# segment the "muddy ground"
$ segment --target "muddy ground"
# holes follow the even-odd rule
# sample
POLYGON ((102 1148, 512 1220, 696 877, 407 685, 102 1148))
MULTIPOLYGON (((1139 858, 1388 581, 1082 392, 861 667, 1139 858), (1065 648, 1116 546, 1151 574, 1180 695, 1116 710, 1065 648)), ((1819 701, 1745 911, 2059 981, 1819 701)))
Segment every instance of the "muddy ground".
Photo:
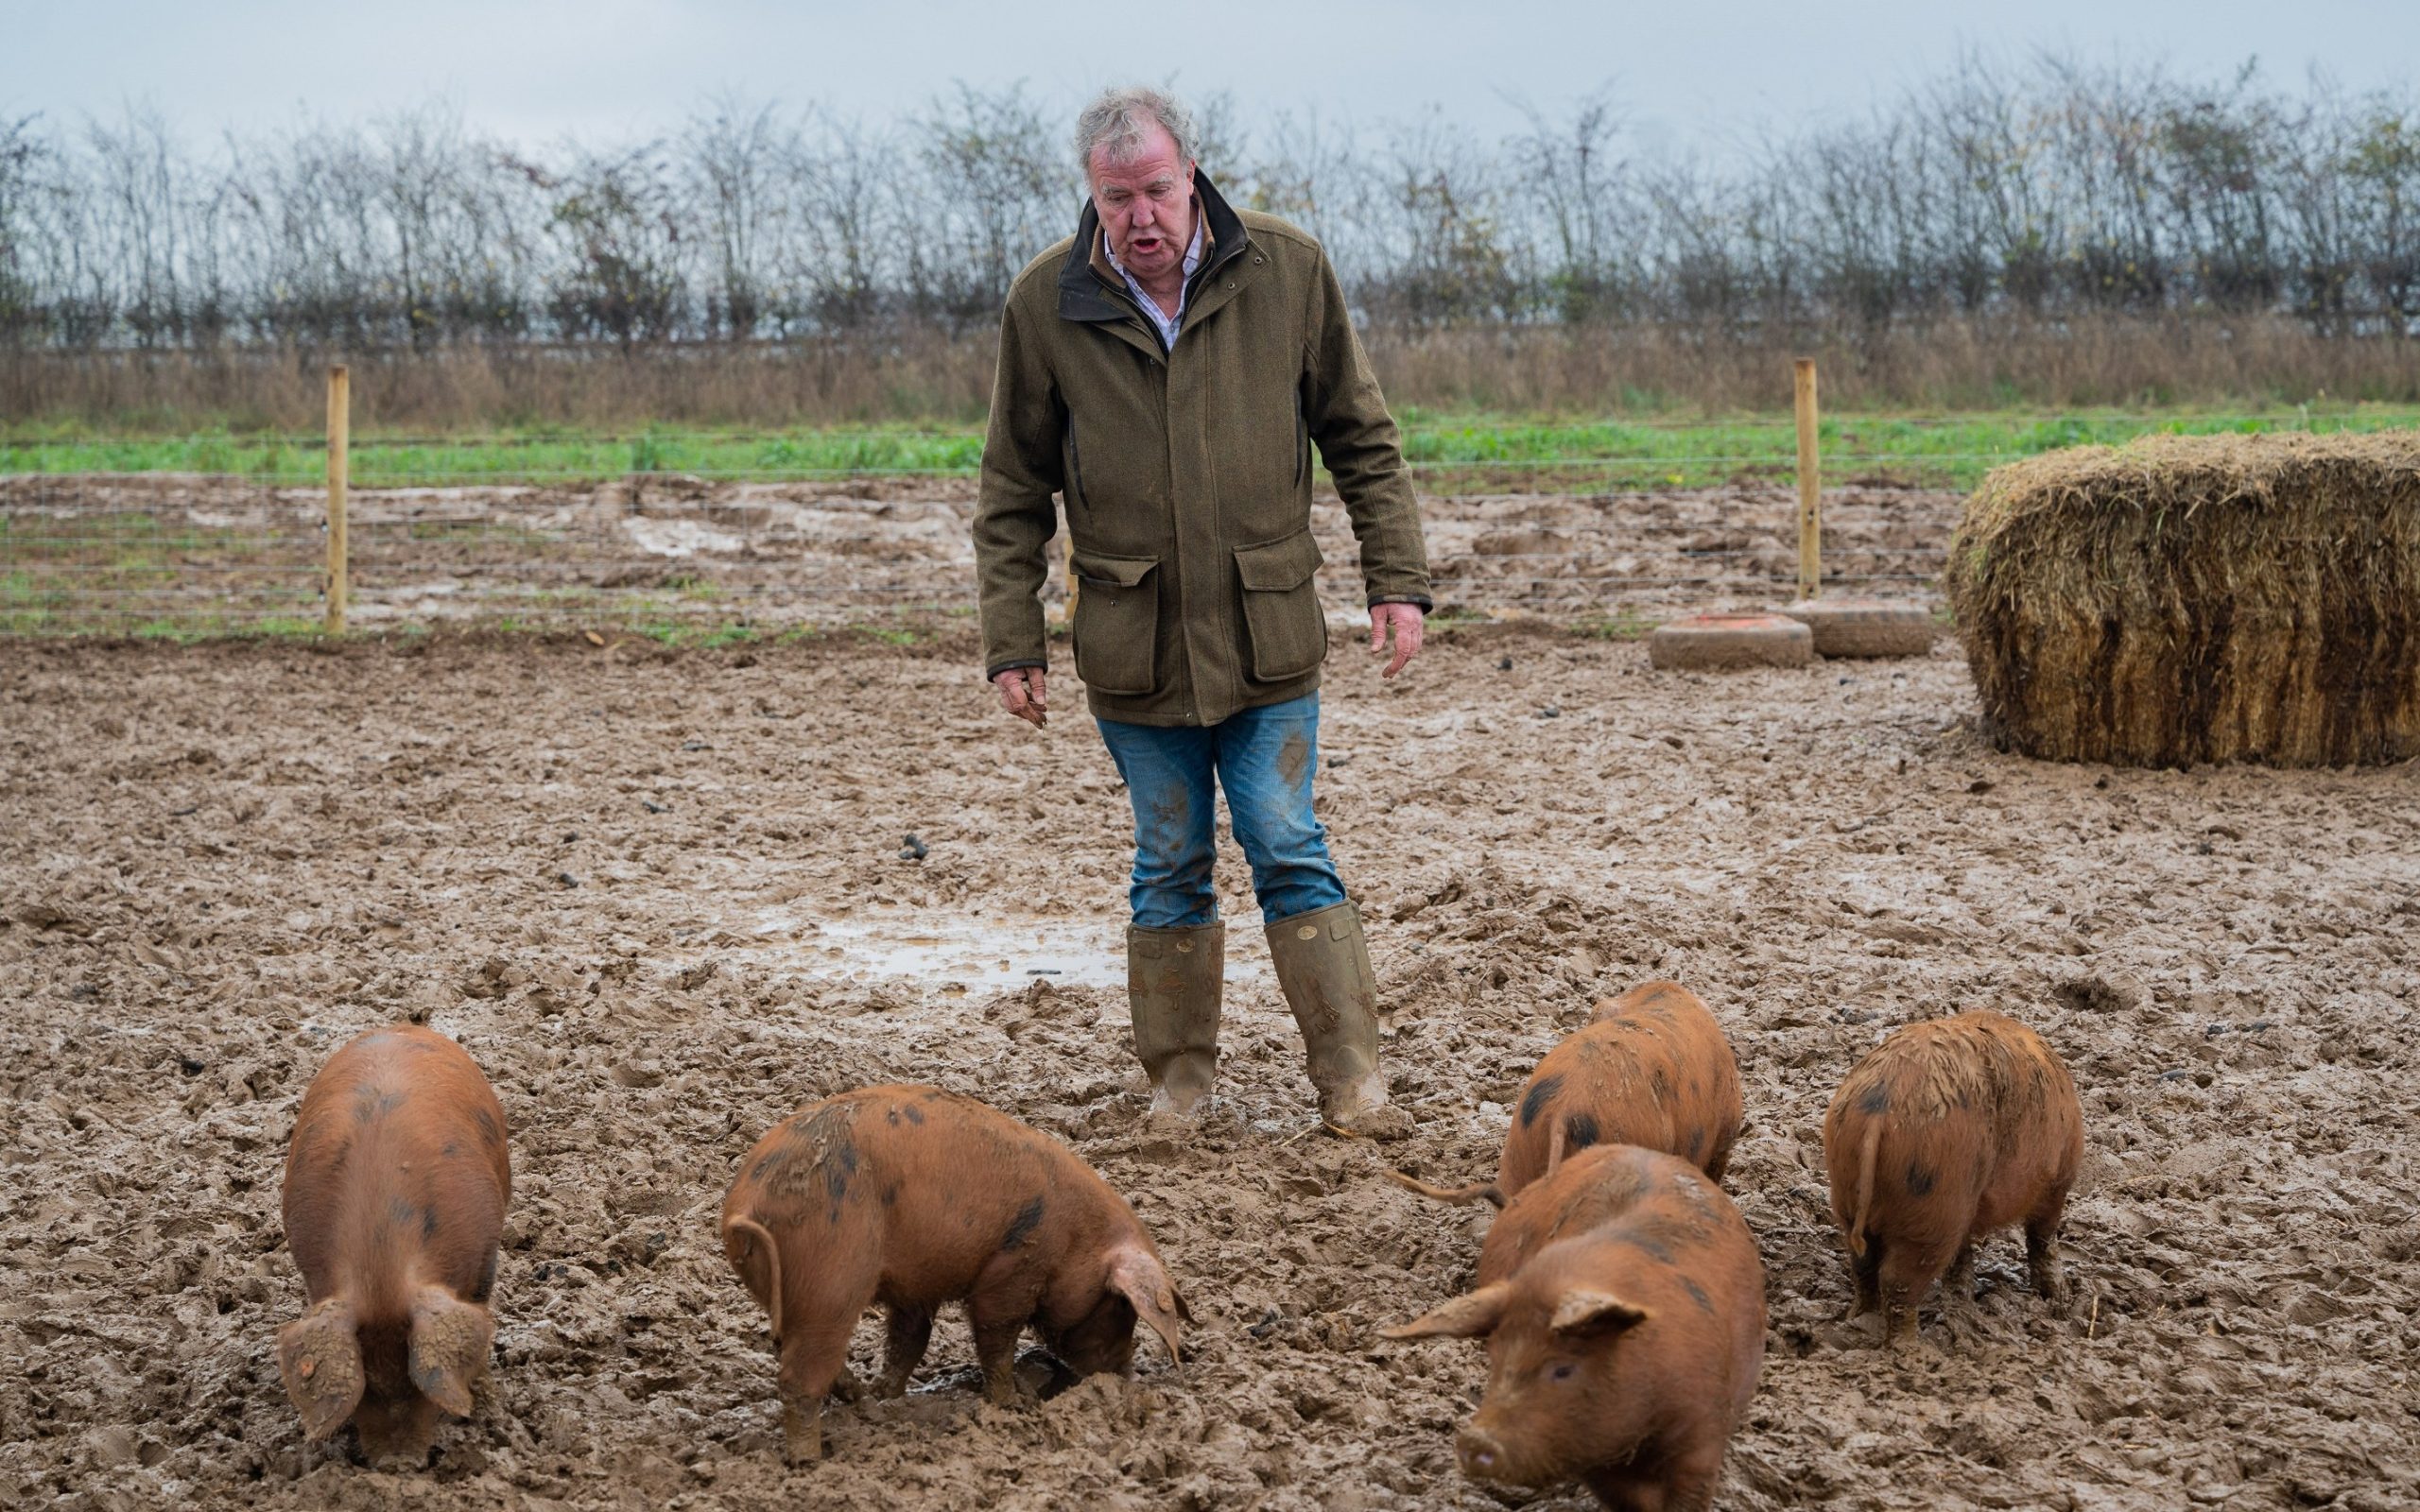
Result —
MULTIPOLYGON (((1467 1281, 1485 1215, 1433 1207, 1378 1178, 1379 1149, 1320 1134, 1232 851, 1220 866, 1236 939, 1222 1113, 1191 1147, 1143 1128, 1114 961, 1129 819, 1096 732, 1072 711, 1035 733, 994 710, 962 638, 900 647, 851 635, 718 653, 437 635, 320 652, 290 644, 0 646, 0 1504, 68 1507, 1496 1507, 1455 1473, 1449 1438, 1483 1375, 1475 1346, 1375 1337, 1467 1281), (818 1095, 896 1078, 980 1095, 1068 1141, 1135 1201, 1200 1315, 1182 1374, 1147 1345, 1135 1381, 1093 1380, 1022 1412, 981 1404, 954 1317, 908 1400, 829 1414, 833 1458, 807 1473, 782 1469, 767 1331, 717 1252, 714 1212, 737 1157, 764 1128, 818 1095), (302 1299, 277 1216, 280 1164, 299 1095, 332 1048, 361 1027, 419 1015, 462 1040, 493 1077, 511 1120, 515 1175, 493 1384, 424 1470, 389 1474, 302 1442, 270 1346, 302 1299)), ((2420 770, 2126 772, 2028 764, 1979 740, 1956 658, 1708 677, 1651 672, 1638 644, 1488 627, 1450 633, 1395 686, 1341 643, 1332 662, 1320 798, 1392 1008, 1392 1081, 1421 1130, 1383 1154, 1439 1179, 1489 1170, 1520 1079, 1597 996, 1656 974, 1696 987, 1734 1037, 1752 1120, 1728 1178, 1767 1262, 1772 1321, 1762 1387, 1727 1462, 1721 1507, 2383 1508, 2420 1505, 2420 1189, 2413 1094, 2420 953, 2420 770), (1838 1321, 1849 1295, 1825 1206, 1819 1122, 1832 1086, 1893 1025, 1976 1005, 2021 1015, 2066 1057, 2083 1094, 2090 1148, 2067 1230, 2074 1301, 2051 1310, 2027 1292, 2014 1237, 1985 1249, 1977 1300, 1927 1311, 1919 1347, 1887 1356, 1838 1321)))
MULTIPOLYGON (((512 619, 552 626, 741 620, 768 626, 860 624, 965 609, 974 600, 973 480, 872 476, 822 482, 735 482, 641 474, 595 486, 355 490, 349 508, 353 624, 370 629, 512 619)), ((16 576, 9 607, 46 609, 58 627, 127 631, 156 625, 237 626, 263 616, 316 616, 322 603, 324 492, 221 478, 147 474, 0 476, 0 564, 16 576)), ((1422 508, 1442 611, 1593 619, 1776 604, 1795 593, 1798 501, 1789 488, 1748 478, 1722 488, 1619 492, 1423 495, 1422 508)), ((1826 493, 1824 522, 1824 572, 1836 587, 1891 596, 1924 595, 1942 564, 1963 496, 1939 490, 1854 485, 1826 493)), ((1357 549, 1343 507, 1323 494, 1312 517, 1327 562, 1320 581, 1340 615, 1360 607, 1357 549)), ((1056 610, 1060 577, 1055 566, 1045 597, 1056 610)))

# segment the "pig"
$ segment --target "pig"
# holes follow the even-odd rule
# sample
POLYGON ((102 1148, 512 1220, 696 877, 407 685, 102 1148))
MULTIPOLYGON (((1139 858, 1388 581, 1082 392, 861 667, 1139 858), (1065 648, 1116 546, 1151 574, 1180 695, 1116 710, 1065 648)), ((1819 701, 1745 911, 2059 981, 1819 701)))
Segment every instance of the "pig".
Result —
POLYGON ((1483 1247, 1477 1288, 1409 1323, 1380 1331, 1390 1338, 1486 1337, 1490 1373, 1478 1411, 1456 1438, 1461 1468, 1473 1480, 1538 1489, 1577 1478, 1609 1508, 1703 1509, 1710 1505, 1727 1444, 1754 1394, 1764 1352, 1766 1323, 1763 1268, 1754 1240, 1736 1207, 1696 1165, 1669 1154, 1616 1144, 1582 1151, 1511 1200, 1483 1247))
POLYGON ((1149 1324, 1175 1361, 1189 1310, 1132 1209, 1088 1164, 1058 1142, 975 1100, 924 1086, 875 1086, 817 1103, 775 1127, 748 1153, 724 1202, 720 1229, 727 1261, 768 1315, 777 1350, 786 1457, 795 1465, 821 1458, 821 1400, 844 1379, 849 1338, 857 1320, 877 1300, 888 1309, 888 1349, 875 1395, 898 1396, 925 1352, 936 1310, 944 1301, 964 1300, 988 1400, 1008 1404, 1020 1397, 1011 1361, 1020 1332, 1030 1324, 1048 1349, 1079 1375, 1131 1370, 1136 1320, 1149 1324))
POLYGON ((1686 1158, 1719 1184, 1743 1121, 1743 1102, 1736 1060, 1720 1025, 1701 998, 1675 983, 1655 980, 1597 1004, 1591 1023, 1554 1047, 1537 1065, 1524 1090, 1493 1181, 1451 1189, 1432 1186, 1398 1173, 1386 1173, 1397 1183, 1434 1199, 1456 1203, 1485 1200, 1499 1208, 1530 1183, 1553 1171, 1566 1155, 1602 1143, 1633 1144, 1686 1158))
POLYGON ((1977 1010, 1897 1029, 1852 1069, 1830 1102, 1823 1132, 1832 1210, 1843 1236, 1855 1292, 1851 1317, 1881 1309, 1885 1348, 1915 1330, 1917 1306, 1933 1281, 1948 1271, 1954 1291, 1970 1294, 1975 1246, 1996 1228, 2023 1223, 2031 1285, 2041 1297, 2055 1301, 2064 1292, 2056 1240, 2083 1147, 2081 1106, 2071 1076, 2057 1056, 2032 1030, 1998 1013, 1977 1010))
POLYGON ((282 1202, 286 1239, 306 1289, 307 1310, 279 1332, 277 1354, 285 1388, 302 1418, 306 1441, 323 1441, 350 1419, 367 1457, 425 1456, 441 1413, 467 1417, 492 1349, 494 1326, 491 1304, 511 1175, 503 1108, 476 1065, 454 1040, 423 1026, 401 1024, 364 1033, 342 1046, 315 1077, 301 1103, 285 1171, 282 1202))

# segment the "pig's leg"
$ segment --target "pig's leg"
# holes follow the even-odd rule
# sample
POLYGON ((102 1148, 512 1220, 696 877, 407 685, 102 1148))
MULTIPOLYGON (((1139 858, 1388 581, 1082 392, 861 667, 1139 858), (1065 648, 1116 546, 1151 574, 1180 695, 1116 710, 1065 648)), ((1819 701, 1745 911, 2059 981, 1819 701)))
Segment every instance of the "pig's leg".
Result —
POLYGON ((1953 1299, 1970 1303, 1974 1297, 1975 1284, 1976 1245, 1970 1240, 1959 1247, 1945 1279, 1943 1296, 1945 1304, 1953 1299))
POLYGON ((2065 1287, 2057 1238, 2063 1221, 2066 1194, 2062 1191, 2046 1201, 2025 1223, 2029 1278, 2038 1295, 2054 1302, 2064 1295, 2065 1287))
POLYGON ((1884 1343, 1887 1347, 1905 1337, 1912 1337, 1917 1330, 1917 1309, 1927 1290, 1948 1266, 1955 1254, 1955 1243, 1927 1245, 1903 1241, 1890 1247, 1878 1268, 1884 1316, 1884 1343))
POLYGON ((1720 1461, 1719 1449, 1711 1466, 1701 1463, 1702 1456, 1682 1456, 1660 1466, 1643 1467, 1635 1463, 1599 1469, 1582 1477, 1584 1483, 1609 1512, 1705 1512, 1711 1506, 1720 1461))
POLYGON ((887 1350, 884 1370, 873 1386, 873 1395, 880 1400, 903 1395, 911 1376, 925 1355, 934 1323, 932 1310, 896 1302, 889 1308, 887 1327, 887 1350))
POLYGON ((1013 1373, 1014 1349, 1021 1332, 1038 1312, 1044 1277, 1041 1264, 1025 1249, 1003 1250, 983 1267, 964 1304, 978 1361, 983 1369, 985 1396, 994 1403, 1012 1404, 1026 1399, 1013 1373))
POLYGON ((1862 1255, 1849 1253, 1847 1261, 1853 1287, 1853 1301, 1848 1316, 1851 1320, 1880 1309, 1881 1301, 1877 1279, 1884 1244, 1879 1236, 1869 1236, 1867 1247, 1862 1255))
POLYGON ((974 1344, 983 1377, 983 1389, 986 1400, 1000 1405, 1017 1405, 1025 1400, 1025 1394, 1014 1373, 1014 1350, 1025 1323, 1024 1318, 1000 1319, 971 1319, 974 1344))
POLYGON ((778 1379, 784 1408, 784 1425, 786 1458, 793 1465, 812 1464, 822 1456, 821 1419, 824 1399, 845 1371, 848 1347, 856 1313, 796 1324, 783 1343, 778 1379))

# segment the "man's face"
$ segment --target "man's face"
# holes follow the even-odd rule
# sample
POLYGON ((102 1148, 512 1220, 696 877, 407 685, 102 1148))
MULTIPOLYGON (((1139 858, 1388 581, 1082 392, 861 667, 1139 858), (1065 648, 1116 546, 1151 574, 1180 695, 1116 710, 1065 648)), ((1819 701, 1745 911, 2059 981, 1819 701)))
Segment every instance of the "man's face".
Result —
POLYGON ((1097 149, 1090 164, 1093 196, 1112 253, 1139 282, 1151 283, 1181 267, 1193 232, 1193 164, 1181 159, 1172 137, 1155 124, 1146 130, 1141 146, 1131 158, 1112 163, 1106 149, 1097 149))

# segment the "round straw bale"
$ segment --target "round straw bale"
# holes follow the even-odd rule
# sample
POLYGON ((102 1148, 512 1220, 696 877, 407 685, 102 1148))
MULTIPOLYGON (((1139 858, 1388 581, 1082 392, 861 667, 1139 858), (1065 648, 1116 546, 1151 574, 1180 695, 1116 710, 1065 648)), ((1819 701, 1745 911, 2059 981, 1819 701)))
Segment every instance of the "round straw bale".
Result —
POLYGON ((1790 667, 1807 665, 1812 657, 1812 635, 1806 625, 1776 615, 1703 614, 1680 619, 1658 627, 1649 637, 1650 664, 1661 670, 1729 670, 1752 667, 1790 667))
POLYGON ((1779 612, 1810 627, 1814 652, 1824 657, 1860 658, 1922 656, 1928 652, 1938 633, 1931 610, 1926 605, 1861 597, 1796 600, 1779 612))
POLYGON ((2420 434, 2167 437, 2044 455, 1992 472, 1970 500, 1951 544, 1945 585, 1989 728, 2003 745, 2037 758, 2160 766, 2243 759, 2293 766, 2394 762, 2420 752, 2420 434))

